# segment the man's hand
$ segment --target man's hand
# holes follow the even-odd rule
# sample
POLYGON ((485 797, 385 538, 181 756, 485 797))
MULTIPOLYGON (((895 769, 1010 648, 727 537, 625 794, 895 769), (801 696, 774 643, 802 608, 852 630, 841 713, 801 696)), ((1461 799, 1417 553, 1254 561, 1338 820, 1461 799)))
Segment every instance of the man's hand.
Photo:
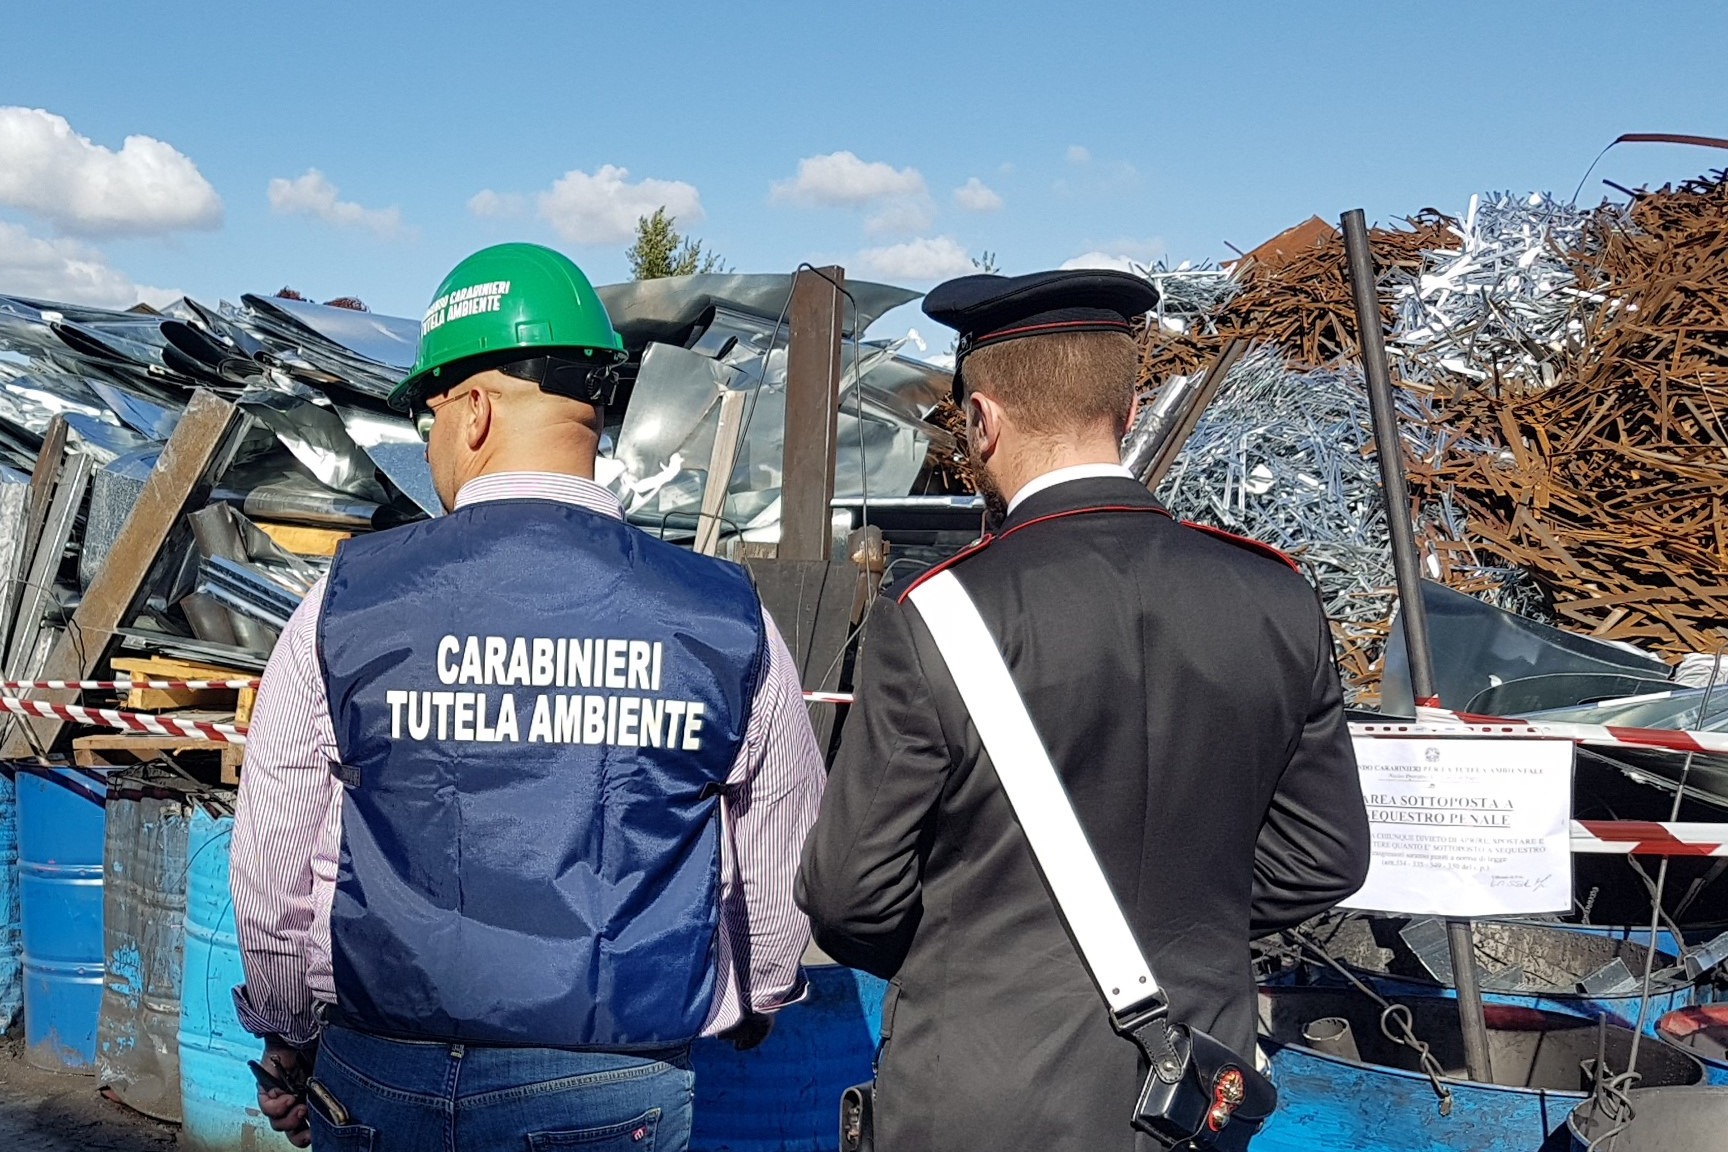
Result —
POLYGON ((278 1089, 260 1087, 258 1091, 259 1110, 268 1118, 272 1128, 284 1134, 291 1144, 302 1149, 311 1145, 308 1110, 303 1099, 303 1086, 311 1073, 310 1062, 298 1049, 273 1041, 267 1041, 261 1062, 264 1068, 297 1090, 297 1094, 285 1092, 278 1089))
POLYGON ((756 1048, 766 1040, 773 1028, 774 1020, 771 1015, 748 1014, 740 1023, 719 1033, 719 1038, 729 1041, 740 1052, 756 1048))

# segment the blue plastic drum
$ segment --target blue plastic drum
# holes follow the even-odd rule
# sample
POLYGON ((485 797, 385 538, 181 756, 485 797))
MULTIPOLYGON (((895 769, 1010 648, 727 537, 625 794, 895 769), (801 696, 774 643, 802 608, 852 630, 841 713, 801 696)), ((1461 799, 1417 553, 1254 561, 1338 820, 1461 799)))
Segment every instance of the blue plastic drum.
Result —
POLYGON ((741 1054, 725 1041, 703 1039, 694 1046, 692 1058, 696 1074, 692 1152, 832 1152, 838 1145, 840 1095, 847 1087, 869 1079, 879 1036, 885 981, 835 964, 809 968, 810 996, 806 1001, 778 1012, 773 1032, 761 1047, 741 1054))
POLYGON ((19 900, 18 895, 15 785, 9 771, 0 774, 0 1036, 11 1035, 20 1018, 22 1006, 22 979, 19 900))
POLYGON ((256 1105, 256 1085, 246 1063, 261 1054, 262 1044, 241 1026, 233 1003, 231 990, 244 981, 229 888, 229 847, 233 824, 232 817, 212 818, 201 808, 194 809, 188 836, 188 881, 179 1047, 182 1125, 179 1148, 196 1152, 291 1149, 286 1140, 272 1130, 256 1105))
POLYGON ((47 1070, 94 1074, 98 1011, 104 983, 103 897, 104 787, 98 780, 70 769, 34 768, 17 773, 18 848, 27 1062, 47 1070))

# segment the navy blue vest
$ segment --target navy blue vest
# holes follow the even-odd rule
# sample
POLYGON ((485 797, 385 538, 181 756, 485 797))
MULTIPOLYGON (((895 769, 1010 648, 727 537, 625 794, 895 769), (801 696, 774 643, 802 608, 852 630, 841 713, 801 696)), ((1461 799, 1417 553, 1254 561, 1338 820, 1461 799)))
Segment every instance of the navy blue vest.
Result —
POLYGON ((516 500, 475 504, 448 516, 346 541, 330 571, 320 624, 320 652, 341 761, 330 768, 345 785, 339 872, 331 920, 335 988, 343 1018, 355 1026, 391 1035, 451 1041, 612 1050, 661 1048, 693 1039, 705 1023, 716 988, 720 790, 736 759, 765 660, 761 604, 742 569, 672 547, 605 515, 549 500, 516 500))

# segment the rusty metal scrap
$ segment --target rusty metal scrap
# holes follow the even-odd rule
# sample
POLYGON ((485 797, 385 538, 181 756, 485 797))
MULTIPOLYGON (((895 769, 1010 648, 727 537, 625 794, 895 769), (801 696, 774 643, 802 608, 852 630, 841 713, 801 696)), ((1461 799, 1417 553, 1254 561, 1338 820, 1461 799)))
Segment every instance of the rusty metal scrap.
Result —
POLYGON ((1728 183, 1720 174, 1638 195, 1626 206, 1606 206, 1593 215, 1580 257, 1579 289, 1603 298, 1587 322, 1581 348, 1558 363, 1552 385, 1537 391, 1504 393, 1489 383, 1459 377, 1453 393, 1437 403, 1433 422, 1475 446, 1452 446, 1411 482, 1419 491, 1447 490, 1465 512, 1472 538, 1506 562, 1529 570, 1546 589, 1561 621, 1605 638, 1629 640, 1669 656, 1718 648, 1728 621, 1728 323, 1728 183))
MULTIPOLYGON (((1396 592, 1366 389, 1358 365, 1294 371, 1271 345, 1262 345, 1235 364, 1157 494, 1178 517, 1212 525, 1271 544, 1295 558, 1321 591, 1352 704, 1372 702, 1396 592)), ((1529 611, 1536 608, 1529 583, 1520 572, 1482 561, 1464 540, 1464 518, 1452 500, 1436 498, 1418 508, 1416 517, 1431 573, 1448 570, 1473 593, 1504 608, 1529 611)), ((1408 455, 1431 455, 1427 403, 1420 395, 1406 391, 1399 395, 1408 455)))
MULTIPOLYGON (((1188 323, 1180 333, 1163 326, 1148 326, 1141 332, 1142 355, 1141 390, 1152 392, 1171 376, 1203 371, 1227 341, 1235 336, 1276 347, 1290 365, 1300 369, 1328 367, 1355 356, 1354 317, 1341 236, 1319 233, 1316 242, 1272 263, 1245 262, 1235 270, 1240 289, 1204 323, 1188 323)), ((1427 251, 1441 249, 1456 241, 1449 229, 1455 222, 1439 213, 1427 211, 1407 220, 1408 229, 1372 229, 1370 241, 1383 284, 1384 315, 1388 327, 1395 322, 1393 293, 1385 287, 1405 282, 1420 271, 1427 251)))
MULTIPOLYGON (((1405 420, 1403 446, 1427 575, 1505 608, 1669 656, 1717 649, 1728 637, 1728 176, 1717 174, 1586 210, 1543 196, 1483 195, 1457 219, 1429 210, 1370 235, 1405 420)), ((1311 220, 1258 248, 1221 279, 1214 269, 1158 269, 1174 307, 1140 329, 1142 393, 1203 371, 1229 339, 1245 336, 1257 350, 1236 369, 1159 493, 1181 514, 1266 540, 1297 555, 1315 576, 1332 615, 1349 692, 1359 704, 1374 699, 1392 590, 1341 240, 1324 222, 1311 220)), ((952 483, 970 488, 961 449, 943 464, 952 483)), ((931 418, 959 430, 960 413, 952 409, 931 418)))
MULTIPOLYGON (((1390 341, 1408 418, 1403 446, 1430 576, 1500 605, 1671 656, 1716 649, 1728 628, 1728 188, 1720 174, 1586 211, 1543 197, 1476 197, 1459 221, 1426 211, 1401 230, 1373 233, 1390 341)), ((1241 291, 1204 322, 1144 329, 1142 387, 1153 392, 1170 376, 1195 372, 1228 336, 1247 333, 1284 356, 1290 378, 1265 385, 1266 412, 1237 412, 1238 445, 1200 434, 1190 449, 1217 458, 1180 465, 1165 493, 1188 514, 1256 535, 1337 567, 1327 594, 1353 696, 1372 699, 1390 581, 1367 524, 1354 537, 1344 531, 1351 510, 1378 507, 1355 489, 1368 440, 1314 420, 1313 398, 1294 384, 1321 384, 1326 403, 1346 404, 1355 354, 1341 243, 1324 228, 1309 227, 1265 264, 1240 268, 1241 291), (1327 497, 1338 507, 1324 512, 1294 483, 1266 484, 1267 453, 1296 460, 1330 435, 1337 461, 1305 473, 1344 478, 1327 497)))

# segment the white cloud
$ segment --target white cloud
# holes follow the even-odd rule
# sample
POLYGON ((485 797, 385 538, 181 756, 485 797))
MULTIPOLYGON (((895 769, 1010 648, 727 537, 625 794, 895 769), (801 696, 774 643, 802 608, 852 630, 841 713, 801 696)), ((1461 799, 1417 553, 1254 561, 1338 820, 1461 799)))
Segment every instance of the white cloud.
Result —
POLYGON ((149 235, 189 229, 215 229, 224 221, 222 200, 190 159, 160 140, 140 135, 128 136, 117 153, 75 132, 65 118, 40 109, 0 106, 0 203, 36 215, 66 232, 83 235, 149 235))
POLYGON ((772 185, 772 199, 810 206, 859 206, 889 198, 928 195, 924 177, 914 168, 897 169, 881 161, 865 162, 850 151, 838 151, 830 154, 804 158, 799 161, 795 178, 772 185))
POLYGON ((1127 272, 1138 273, 1144 270, 1144 264, 1126 255, 1095 250, 1065 261, 1059 266, 1061 270, 1088 269, 1113 269, 1127 272))
POLYGON ((607 164, 591 174, 578 170, 570 171, 537 197, 538 211, 565 241, 580 244, 615 244, 633 237, 638 219, 664 206, 668 215, 685 224, 704 218, 698 190, 690 183, 647 178, 633 183, 627 181, 628 169, 607 164))
POLYGON ((866 249, 859 252, 855 263, 867 274, 888 280, 927 282, 942 280, 978 271, 965 249, 951 237, 945 235, 931 238, 921 238, 890 246, 866 249))
POLYGON ((467 201, 467 207, 471 214, 485 218, 507 218, 521 215, 526 210, 526 197, 513 193, 501 194, 490 189, 483 189, 467 201))
POLYGON ((274 178, 268 183, 267 194, 272 210, 278 214, 305 216, 338 227, 366 229, 385 239, 396 239, 406 235, 399 208, 369 209, 355 202, 340 200, 338 188, 318 169, 312 168, 295 179, 274 178))
POLYGON ((928 196, 913 196, 893 199, 887 202, 882 209, 865 220, 865 229, 868 234, 880 236, 912 235, 928 230, 934 222, 935 206, 928 196))
POLYGON ((1087 148, 1079 145, 1072 145, 1067 148, 1066 157, 1068 163, 1076 165, 1082 165, 1091 161, 1091 154, 1087 148))
POLYGON ((1161 237, 1154 236, 1149 238, 1118 237, 1062 264, 1061 269, 1088 268, 1110 268, 1132 272, 1142 272, 1167 253, 1167 246, 1161 237))
POLYGON ((0 220, 0 290, 8 294, 99 307, 122 309, 141 302, 161 306, 183 295, 179 291, 136 284, 123 273, 107 264, 99 250, 69 238, 44 239, 32 235, 23 227, 0 220))
POLYGON ((962 186, 954 190, 953 197, 959 207, 968 212, 981 213, 996 211, 1003 208, 1004 203, 1000 195, 985 185, 976 177, 972 177, 962 186))

